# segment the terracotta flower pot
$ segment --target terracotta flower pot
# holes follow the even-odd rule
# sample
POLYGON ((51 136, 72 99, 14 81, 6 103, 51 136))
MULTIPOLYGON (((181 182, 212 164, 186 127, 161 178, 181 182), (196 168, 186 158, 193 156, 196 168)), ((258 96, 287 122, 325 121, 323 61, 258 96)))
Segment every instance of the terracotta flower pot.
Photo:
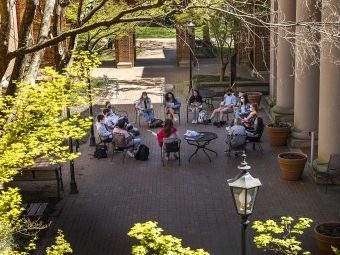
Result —
POLYGON ((246 92, 247 96, 248 94, 248 99, 250 103, 257 103, 258 107, 259 106, 261 101, 262 95, 262 93, 260 92, 246 92))
POLYGON ((307 161, 307 155, 303 153, 293 152, 283 152, 278 155, 278 159, 283 177, 285 180, 294 181, 301 180, 302 176, 304 170, 305 164, 307 161), (285 157, 289 157, 290 158, 285 158, 285 157))
POLYGON ((317 240, 318 245, 319 249, 321 255, 334 255, 334 253, 331 247, 332 246, 338 248, 340 248, 340 237, 335 237, 327 236, 318 232, 319 227, 322 226, 340 226, 340 222, 325 222, 319 224, 314 227, 314 233, 317 240))
POLYGON ((287 127, 274 127, 270 126, 273 124, 267 124, 266 126, 268 133, 270 141, 270 144, 274 146, 282 146, 286 145, 289 134, 291 130, 291 126, 288 124, 287 123, 287 127))

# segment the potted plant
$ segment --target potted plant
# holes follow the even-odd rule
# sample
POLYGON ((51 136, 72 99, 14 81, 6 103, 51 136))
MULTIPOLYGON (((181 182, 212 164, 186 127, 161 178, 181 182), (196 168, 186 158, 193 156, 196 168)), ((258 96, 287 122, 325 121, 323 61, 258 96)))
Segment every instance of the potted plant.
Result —
POLYGON ((319 224, 314 227, 314 233, 317 240, 318 245, 320 252, 321 255, 334 255, 334 251, 333 251, 332 247, 340 249, 340 222, 324 222, 319 224))
POLYGON ((259 106, 261 101, 262 95, 262 93, 260 92, 246 92, 247 96, 248 94, 248 99, 250 103, 257 103, 258 107, 259 106))
POLYGON ((286 145, 288 137, 290 133, 291 129, 291 125, 287 123, 283 123, 278 120, 275 123, 267 124, 266 127, 269 137, 270 141, 270 144, 274 146, 282 146, 286 145))
POLYGON ((278 155, 278 159, 283 177, 285 180, 294 181, 301 180, 302 176, 307 158, 308 158, 306 154, 297 152, 283 152, 278 155))

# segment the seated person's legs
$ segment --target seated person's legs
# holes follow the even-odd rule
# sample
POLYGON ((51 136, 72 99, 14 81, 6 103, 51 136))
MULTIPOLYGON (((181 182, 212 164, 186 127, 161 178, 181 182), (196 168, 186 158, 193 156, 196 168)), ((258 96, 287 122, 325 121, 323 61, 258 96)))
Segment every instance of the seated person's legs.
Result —
POLYGON ((127 146, 131 146, 133 143, 134 147, 132 147, 131 151, 134 150, 136 150, 139 144, 141 144, 141 139, 139 138, 135 138, 133 139, 127 143, 127 146))

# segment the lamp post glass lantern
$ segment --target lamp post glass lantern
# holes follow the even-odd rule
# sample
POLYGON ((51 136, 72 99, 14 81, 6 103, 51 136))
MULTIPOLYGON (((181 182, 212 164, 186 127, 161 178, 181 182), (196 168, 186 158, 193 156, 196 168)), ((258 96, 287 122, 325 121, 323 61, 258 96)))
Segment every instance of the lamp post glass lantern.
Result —
POLYGON ((194 28, 195 26, 191 21, 186 25, 189 36, 189 44, 188 42, 189 50, 189 93, 190 95, 193 86, 192 81, 192 46, 192 36, 194 32, 194 28))
MULTIPOLYGON (((247 170, 243 169, 240 173, 233 178, 227 181, 231 191, 234 204, 237 213, 241 218, 240 222, 242 230, 242 255, 246 255, 245 235, 245 231, 249 223, 248 218, 252 214, 254 207, 257 194, 260 186, 262 185, 259 179, 253 178, 247 170)), ((245 157, 244 160, 245 163, 245 157)))

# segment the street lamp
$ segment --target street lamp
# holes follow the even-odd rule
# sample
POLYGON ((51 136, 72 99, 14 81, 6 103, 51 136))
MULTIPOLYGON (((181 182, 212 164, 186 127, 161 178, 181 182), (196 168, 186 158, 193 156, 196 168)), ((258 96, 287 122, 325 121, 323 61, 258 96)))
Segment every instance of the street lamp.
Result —
MULTIPOLYGON (((88 82, 89 102, 89 116, 92 117, 93 117, 93 113, 92 96, 92 91, 91 82, 90 78, 88 78, 88 82)), ((90 128, 90 146, 96 146, 95 136, 94 134, 94 130, 93 121, 92 124, 90 128)))
POLYGON ((194 26, 195 28, 194 22, 193 24, 191 20, 187 25, 186 25, 189 36, 189 93, 191 93, 191 90, 193 86, 192 81, 192 48, 191 50, 192 42, 192 36, 194 32, 194 26))
POLYGON ((240 215, 241 221, 240 220, 242 235, 241 233, 242 243, 242 255, 246 255, 245 231, 249 223, 248 216, 252 214, 256 199, 257 194, 260 186, 262 185, 259 179, 253 178, 247 170, 251 168, 249 167, 245 161, 246 156, 244 152, 242 156, 244 160, 238 168, 243 170, 233 178, 227 181, 231 191, 235 208, 238 215, 240 215))

